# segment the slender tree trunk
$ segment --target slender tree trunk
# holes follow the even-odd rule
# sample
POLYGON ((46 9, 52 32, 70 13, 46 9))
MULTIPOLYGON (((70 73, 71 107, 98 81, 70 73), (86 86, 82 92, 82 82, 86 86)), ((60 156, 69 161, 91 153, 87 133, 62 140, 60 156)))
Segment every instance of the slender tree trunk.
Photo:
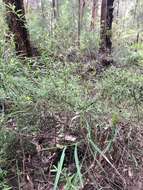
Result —
POLYGON ((91 25, 90 26, 91 30, 94 30, 96 21, 96 14, 97 8, 96 10, 97 6, 98 0, 93 0, 92 13, 91 21, 91 25))
POLYGON ((44 6, 44 2, 45 1, 41 0, 41 9, 43 22, 45 22, 45 13, 44 6))
POLYGON ((136 18, 137 10, 139 2, 139 0, 136 0, 134 13, 134 20, 136 23, 136 18))
POLYGON ((107 40, 107 48, 111 54, 112 46, 112 38, 111 40, 112 36, 112 29, 113 17, 113 13, 114 7, 113 9, 114 0, 108 0, 107 3, 107 35, 106 33, 107 37, 105 38, 107 38, 106 42, 107 40))
POLYGON ((78 34, 77 39, 78 37, 77 41, 79 49, 80 47, 80 42, 81 28, 81 0, 78 0, 78 34))
POLYGON ((27 29, 25 25, 26 23, 25 15, 24 6, 23 0, 3 0, 6 5, 7 13, 7 22, 9 29, 9 30, 14 36, 15 49, 17 53, 17 55, 24 56, 33 56, 33 53, 32 48, 30 42, 29 34, 27 29), (14 11, 9 7, 13 5, 15 6, 14 11))
POLYGON ((81 0, 80 6, 80 10, 81 20, 81 26, 82 28, 83 19, 85 6, 85 0, 81 0))
POLYGON ((25 12, 28 13, 29 11, 29 1, 27 0, 24 1, 25 12))
MULTIPOLYGON (((135 43, 139 44, 137 43, 139 43, 140 33, 139 29, 140 27, 139 22, 137 16, 137 14, 139 3, 141 1, 137 0, 136 0, 134 14, 134 23, 136 24, 137 30, 137 34, 135 43)), ((137 49, 136 50, 137 52, 137 49)))
POLYGON ((60 15, 59 8, 59 0, 57 0, 56 3, 57 16, 57 20, 58 19, 60 15))
POLYGON ((101 39, 100 48, 100 52, 101 52, 105 51, 106 45, 106 28, 107 22, 106 24, 107 20, 107 0, 102 0, 101 9, 101 13, 100 28, 100 41, 101 39))
POLYGON ((110 64, 111 60, 108 60, 110 55, 111 55, 112 47, 112 30, 113 14, 113 6, 114 0, 102 0, 101 11, 101 22, 100 39, 101 41, 100 45, 100 49, 99 51, 102 56, 102 60, 100 60, 104 63, 102 64, 110 64))
POLYGON ((80 49, 80 40, 81 32, 83 21, 84 12, 85 4, 85 0, 78 0, 78 46, 80 49))
POLYGON ((57 8, 56 3, 57 5, 56 0, 52 0, 52 4, 53 12, 53 16, 56 21, 57 18, 57 8))
POLYGON ((118 0, 117 3, 117 16, 116 14, 117 18, 118 20, 119 14, 119 10, 120 4, 120 0, 118 0))

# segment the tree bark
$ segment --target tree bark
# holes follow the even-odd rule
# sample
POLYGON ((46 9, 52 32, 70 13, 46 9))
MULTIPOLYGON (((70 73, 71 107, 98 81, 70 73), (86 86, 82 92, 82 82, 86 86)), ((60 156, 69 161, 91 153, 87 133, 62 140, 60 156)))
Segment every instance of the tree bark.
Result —
POLYGON ((101 24, 100 28, 101 26, 100 33, 100 40, 101 40, 99 53, 101 54, 102 58, 103 65, 104 64, 110 64, 111 60, 108 60, 109 56, 111 55, 112 47, 112 29, 113 15, 113 11, 114 7, 113 9, 114 0, 102 0, 101 11, 101 24))
POLYGON ((33 56, 32 48, 30 43, 30 39, 28 31, 25 25, 26 24, 25 13, 23 0, 3 0, 6 5, 6 11, 7 9, 6 16, 7 16, 6 18, 9 29, 9 30, 14 36, 15 49, 17 54, 17 55, 31 57, 29 56, 33 56), (14 10, 11 9, 12 6, 14 6, 14 10))
POLYGON ((41 0, 41 10, 43 21, 44 23, 45 21, 45 13, 44 6, 44 2, 45 1, 41 0))
POLYGON ((96 21, 96 14, 97 8, 96 10, 97 6, 98 0, 93 0, 92 12, 91 25, 90 26, 91 30, 94 30, 96 21))
POLYGON ((56 0, 52 0, 52 4, 53 12, 53 16, 56 21, 57 18, 57 13, 56 0))
POLYGON ((117 12, 116 17, 117 15, 117 19, 118 21, 119 13, 120 1, 121 0, 118 0, 117 3, 117 12))
POLYGON ((78 0, 78 46, 80 49, 80 41, 81 31, 83 20, 84 12, 85 4, 85 0, 78 0))
POLYGON ((29 2, 30 1, 26 0, 24 2, 24 8, 26 13, 30 12, 29 11, 29 2))
POLYGON ((81 0, 78 0, 78 31, 76 32, 78 32, 77 36, 78 34, 77 39, 78 37, 77 42, 78 48, 80 48, 80 42, 81 28, 81 0))
POLYGON ((59 8, 59 0, 57 0, 56 6, 57 14, 57 19, 58 19, 60 15, 59 8))
POLYGON ((80 10, 81 20, 81 26, 82 24, 84 14, 85 2, 85 0, 81 0, 80 6, 80 10))

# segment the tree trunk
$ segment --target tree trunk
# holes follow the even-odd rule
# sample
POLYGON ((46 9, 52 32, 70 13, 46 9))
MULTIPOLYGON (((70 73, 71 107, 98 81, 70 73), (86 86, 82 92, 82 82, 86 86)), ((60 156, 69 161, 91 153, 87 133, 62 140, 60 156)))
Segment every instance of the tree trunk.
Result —
POLYGON ((26 23, 24 7, 23 0, 3 0, 6 5, 7 13, 7 25, 8 23, 9 30, 14 36, 15 49, 17 54, 17 55, 31 57, 29 56, 33 56, 33 53, 32 48, 30 42, 29 34, 27 29, 25 25, 26 23), (14 4, 14 10, 11 9, 11 8, 14 4))
POLYGON ((101 60, 103 64, 109 64, 111 63, 111 59, 109 59, 110 55, 111 55, 112 47, 112 30, 113 14, 113 8, 114 10, 113 6, 114 0, 102 0, 101 11, 101 25, 100 36, 100 40, 101 40, 99 53, 100 53, 102 58, 101 60))
POLYGON ((97 0, 93 0, 92 13, 91 24, 90 28, 92 29, 90 30, 94 30, 96 21, 96 13, 97 9, 96 11, 98 1, 97 0))
POLYGON ((83 20, 84 11, 85 5, 85 0, 78 0, 78 46, 80 49, 80 39, 81 31, 83 20))
POLYGON ((117 20, 118 22, 119 12, 120 4, 120 0, 118 0, 117 3, 117 12, 116 17, 117 15, 117 20))
POLYGON ((134 20, 136 23, 136 17, 138 5, 139 4, 139 0, 136 0, 135 5, 134 16, 134 20))
POLYGON ((29 11, 29 2, 30 1, 26 0, 24 2, 24 8, 26 13, 30 12, 29 11))
POLYGON ((78 37, 77 41, 77 44, 80 49, 80 41, 81 27, 81 0, 78 0, 78 32, 77 36, 78 34, 77 39, 78 37))
POLYGON ((45 15, 44 2, 45 1, 41 0, 41 10, 43 22, 45 22, 45 15))
MULTIPOLYGON (((81 25, 82 25, 83 18, 84 14, 85 2, 85 0, 81 0, 80 6, 80 10, 81 20, 81 25)), ((82 27, 83 26, 81 26, 81 27, 82 27)))
POLYGON ((57 20, 58 19, 60 15, 59 8, 59 0, 57 0, 56 5, 57 16, 57 20))
POLYGON ((57 13, 56 0, 52 0, 52 4, 53 12, 53 16, 56 21, 57 18, 57 13))

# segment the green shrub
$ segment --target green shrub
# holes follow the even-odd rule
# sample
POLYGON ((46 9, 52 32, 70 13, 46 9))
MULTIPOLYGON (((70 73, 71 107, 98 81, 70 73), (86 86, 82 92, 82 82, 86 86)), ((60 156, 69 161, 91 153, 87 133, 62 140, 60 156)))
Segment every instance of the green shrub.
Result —
POLYGON ((123 69, 118 69, 113 67, 107 72, 106 72, 100 84, 100 88, 102 88, 102 95, 106 97, 111 97, 109 98, 118 102, 124 101, 128 101, 132 102, 133 99, 134 101, 133 93, 134 91, 138 100, 138 101, 142 102, 143 84, 143 76, 137 73, 123 69))
POLYGON ((13 189, 11 188, 7 185, 7 183, 5 179, 7 175, 7 172, 3 170, 0 168, 0 189, 5 190, 9 190, 13 189))

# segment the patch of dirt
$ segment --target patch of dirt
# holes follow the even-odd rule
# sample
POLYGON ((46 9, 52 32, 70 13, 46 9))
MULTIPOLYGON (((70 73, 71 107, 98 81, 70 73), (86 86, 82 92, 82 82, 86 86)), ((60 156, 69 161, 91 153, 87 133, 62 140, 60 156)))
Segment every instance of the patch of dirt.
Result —
MULTIPOLYGON (((65 152, 64 167, 69 175, 74 174, 77 170, 74 157, 75 144, 79 141, 78 152, 78 156, 81 163, 82 161, 82 166, 81 171, 85 180, 84 188, 78 188, 81 190, 94 190, 98 189, 117 190, 143 190, 143 130, 129 123, 120 123, 116 126, 117 130, 117 133, 110 147, 106 150, 108 144, 111 138, 112 128, 102 129, 93 127, 92 131, 92 135, 101 151, 101 153, 97 152, 97 156, 93 157, 89 143, 87 140, 88 133, 87 129, 82 129, 79 124, 79 115, 71 113, 59 113, 50 114, 48 113, 41 118, 41 126, 40 130, 36 135, 29 137, 21 134, 20 138, 20 142, 27 139, 27 143, 34 144, 35 150, 30 152, 26 152, 22 144, 17 151, 21 152, 22 157, 19 157, 19 164, 18 166, 14 163, 10 167, 12 175, 9 174, 8 181, 13 187, 12 189, 16 190, 20 188, 23 190, 52 190, 56 173, 53 169, 59 162, 65 145, 67 148, 65 152), (18 174, 13 170, 17 171, 16 167, 18 167, 20 172, 18 174), (17 176, 12 179, 12 176, 17 176)), ((69 190, 64 188, 64 181, 63 179, 60 190, 69 190)))

